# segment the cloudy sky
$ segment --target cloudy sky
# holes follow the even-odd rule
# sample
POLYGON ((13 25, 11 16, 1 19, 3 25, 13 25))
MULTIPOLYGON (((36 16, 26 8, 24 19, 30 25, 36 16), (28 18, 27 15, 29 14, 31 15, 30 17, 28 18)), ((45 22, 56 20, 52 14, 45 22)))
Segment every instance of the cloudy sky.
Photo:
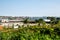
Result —
POLYGON ((0 0, 0 16, 60 16, 60 0, 0 0))

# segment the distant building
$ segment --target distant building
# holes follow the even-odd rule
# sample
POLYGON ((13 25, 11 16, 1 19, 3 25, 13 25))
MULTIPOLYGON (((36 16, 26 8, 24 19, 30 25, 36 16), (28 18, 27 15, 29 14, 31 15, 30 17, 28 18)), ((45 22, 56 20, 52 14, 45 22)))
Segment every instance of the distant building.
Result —
POLYGON ((44 19, 45 22, 50 22, 52 20, 48 19, 44 19))
POLYGON ((14 25, 14 28, 17 24, 18 25, 22 26, 23 24, 23 20, 16 20, 18 19, 13 20, 5 19, 1 19, 0 22, 1 20, 0 25, 9 27, 10 25, 10 27, 14 25))
POLYGON ((7 19, 1 19, 1 22, 9 22, 9 20, 7 19))
MULTIPOLYGON (((24 19, 22 18, 18 18, 14 19, 2 18, 4 19, 0 19, 1 23, 0 21, 0 25, 8 27, 10 27, 14 26, 14 28, 18 28, 18 26, 24 26, 22 25, 26 26, 29 25, 30 26, 34 26, 39 24, 34 21, 36 20, 29 19, 27 24, 24 23, 24 19)), ((48 19, 42 19, 46 22, 50 22, 52 20, 48 19)))

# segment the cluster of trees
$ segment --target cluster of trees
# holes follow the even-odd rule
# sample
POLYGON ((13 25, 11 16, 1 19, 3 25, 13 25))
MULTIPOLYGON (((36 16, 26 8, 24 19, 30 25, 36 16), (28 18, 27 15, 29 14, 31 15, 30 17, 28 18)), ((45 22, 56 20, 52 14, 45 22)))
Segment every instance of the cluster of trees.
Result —
MULTIPOLYGON (((51 20, 50 23, 53 27, 54 24, 57 24, 60 20, 58 20, 54 17, 48 17, 46 18, 51 20)), ((38 25, 45 23, 47 23, 41 18, 37 20, 35 20, 35 23, 40 23, 38 25)), ((29 20, 28 22, 29 18, 26 18, 24 21, 24 23, 29 23, 29 20)))

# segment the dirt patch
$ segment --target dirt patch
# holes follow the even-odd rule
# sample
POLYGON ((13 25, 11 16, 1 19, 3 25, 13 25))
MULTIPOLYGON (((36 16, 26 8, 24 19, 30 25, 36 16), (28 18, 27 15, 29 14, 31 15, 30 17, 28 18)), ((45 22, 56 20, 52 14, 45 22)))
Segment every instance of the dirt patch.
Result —
POLYGON ((3 30, 3 26, 0 25, 0 30, 3 30))

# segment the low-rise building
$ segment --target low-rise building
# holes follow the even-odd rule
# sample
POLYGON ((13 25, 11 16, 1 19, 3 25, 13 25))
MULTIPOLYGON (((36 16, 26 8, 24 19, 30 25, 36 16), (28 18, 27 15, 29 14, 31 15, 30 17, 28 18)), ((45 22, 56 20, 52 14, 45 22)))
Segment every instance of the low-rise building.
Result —
POLYGON ((14 28, 17 24, 18 25, 22 26, 23 25, 23 21, 22 23, 23 20, 13 20, 5 19, 1 19, 0 25, 7 27, 12 27, 14 24, 14 28))

